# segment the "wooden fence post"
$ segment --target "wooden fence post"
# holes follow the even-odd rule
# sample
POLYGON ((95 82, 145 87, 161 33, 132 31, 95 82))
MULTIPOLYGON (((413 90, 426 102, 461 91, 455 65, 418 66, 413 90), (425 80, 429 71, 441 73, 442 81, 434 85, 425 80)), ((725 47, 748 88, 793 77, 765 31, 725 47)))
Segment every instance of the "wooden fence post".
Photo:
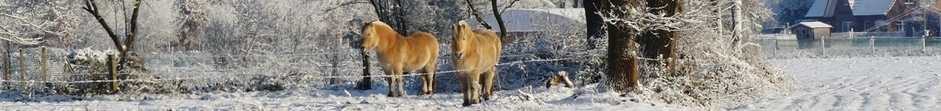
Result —
POLYGON ((117 76, 117 63, 113 54, 108 54, 107 57, 108 66, 109 70, 109 73, 111 77, 110 79, 112 84, 111 85, 112 93, 117 93, 118 91, 117 76))
POLYGON ((20 49, 19 65, 20 69, 20 73, 21 77, 20 76, 21 85, 23 86, 23 90, 25 90, 27 89, 26 82, 25 62, 25 51, 22 49, 20 49))
POLYGON ((366 52, 366 50, 361 50, 362 60, 364 69, 363 70, 363 77, 361 81, 359 83, 357 87, 357 88, 361 90, 365 90, 372 89, 371 87, 372 83, 370 75, 370 66, 369 57, 366 52))
POLYGON ((10 55, 11 57, 9 50, 5 50, 8 49, 9 49, 9 47, 5 47, 3 57, 4 60, 3 65, 3 74, 4 72, 3 78, 4 82, 1 84, 5 85, 2 87, 5 89, 10 88, 8 87, 12 85, 9 85, 9 76, 11 72, 10 70, 11 60, 10 55))
POLYGON ((41 58, 40 62, 41 72, 41 79, 44 84, 47 80, 47 62, 46 49, 45 47, 41 47, 41 58))
POLYGON ((870 46, 871 55, 875 55, 875 51, 874 42, 875 41, 874 36, 871 36, 870 38, 870 42, 869 46, 870 44, 869 48, 870 46))
POLYGON ((821 43, 820 41, 821 45, 821 56, 826 56, 826 39, 827 37, 825 36, 821 38, 821 43))

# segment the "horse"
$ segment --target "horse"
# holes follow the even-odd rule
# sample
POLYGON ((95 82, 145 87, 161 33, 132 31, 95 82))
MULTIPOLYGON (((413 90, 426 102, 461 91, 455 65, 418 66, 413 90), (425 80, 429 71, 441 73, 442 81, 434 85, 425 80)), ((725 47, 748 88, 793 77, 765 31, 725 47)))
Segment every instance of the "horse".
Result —
POLYGON ((451 57, 454 68, 458 71, 456 76, 462 88, 464 96, 463 106, 467 106, 479 103, 481 98, 488 101, 493 91, 493 79, 497 74, 496 69, 496 65, 499 61, 502 48, 502 41, 493 31, 484 29, 472 30, 466 21, 462 20, 452 26, 452 31, 454 32, 451 57), (477 88, 478 84, 483 88, 477 88))
POLYGON ((392 75, 385 78, 389 87, 389 92, 387 96, 392 97, 397 97, 406 95, 403 84, 403 74, 408 72, 427 73, 421 76, 423 85, 422 90, 422 94, 430 95, 434 93, 434 78, 439 48, 437 39, 432 34, 425 32, 413 32, 406 37, 396 32, 386 23, 379 21, 366 22, 362 29, 362 35, 363 39, 361 44, 364 51, 368 52, 375 49, 381 67, 386 75, 392 75))

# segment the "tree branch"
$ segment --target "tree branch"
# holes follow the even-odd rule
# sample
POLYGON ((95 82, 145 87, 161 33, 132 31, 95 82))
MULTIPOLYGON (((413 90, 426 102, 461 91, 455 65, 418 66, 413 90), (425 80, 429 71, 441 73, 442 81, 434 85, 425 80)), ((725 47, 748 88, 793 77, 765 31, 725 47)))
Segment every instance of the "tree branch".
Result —
POLYGON ((515 0, 513 1, 509 4, 509 5, 504 7, 504 9, 499 12, 501 13, 505 12, 505 10, 510 8, 516 3, 521 0, 515 0))
POLYGON ((135 0, 135 1, 132 14, 130 25, 130 34, 128 34, 126 38, 127 38, 124 45, 126 46, 123 51, 123 53, 127 53, 126 52, 131 50, 134 46, 133 44, 135 40, 136 36, 138 32, 138 19, 141 0, 135 0))
POLYGON ((470 2, 470 0, 465 0, 468 5, 468 6, 471 11, 473 16, 475 16, 475 17, 480 24, 483 25, 484 28, 488 29, 492 29, 490 25, 484 20, 481 18, 479 13, 474 7, 473 3, 470 2))
POLYGON ((4 14, 0 13, 0 16, 3 16, 15 19, 16 20, 25 23, 24 25, 27 26, 34 28, 38 30, 41 32, 50 34, 61 35, 63 34, 59 32, 54 32, 46 30, 41 30, 43 29, 42 26, 34 24, 30 22, 25 18, 12 15, 6 14, 4 14))
POLYGON ((352 1, 344 3, 339 4, 337 7, 329 8, 323 11, 324 12, 330 12, 334 10, 339 9, 342 7, 353 5, 364 3, 369 3, 373 1, 374 0, 370 0, 370 2, 356 1, 352 1))
POLYGON ((502 18, 502 12, 499 12, 497 7, 497 0, 491 0, 491 4, 493 12, 494 12, 494 16, 496 19, 500 28, 500 36, 501 40, 506 37, 507 30, 506 29, 504 22, 502 18))
POLYGON ((107 23, 102 17, 98 11, 98 7, 97 6, 94 2, 94 0, 85 0, 86 5, 83 9, 93 15, 95 18, 108 34, 110 38, 111 38, 115 45, 118 50, 123 50, 123 46, 120 42, 120 40, 107 23))

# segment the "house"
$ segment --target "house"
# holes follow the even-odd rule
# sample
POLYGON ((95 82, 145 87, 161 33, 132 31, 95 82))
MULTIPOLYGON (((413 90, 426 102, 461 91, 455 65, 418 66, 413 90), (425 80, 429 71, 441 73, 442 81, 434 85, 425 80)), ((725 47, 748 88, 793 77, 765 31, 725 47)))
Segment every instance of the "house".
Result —
POLYGON ((916 0, 816 0, 806 14, 804 18, 820 21, 833 26, 832 32, 876 32, 899 33, 909 36, 921 36, 925 30, 934 30, 931 35, 939 35, 941 22, 938 18, 941 17, 941 2, 924 2, 916 0))
MULTIPOLYGON (((509 9, 503 12, 502 15, 507 32, 507 36, 503 41, 508 42, 512 42, 533 37, 545 36, 548 34, 554 34, 550 32, 574 32, 572 31, 559 31, 561 30, 584 29, 585 23, 585 12, 583 8, 551 8, 547 9, 509 9)), ((500 33, 500 29, 495 18, 494 14, 490 13, 481 15, 481 18, 490 25, 494 32, 500 33)), ((475 29, 483 29, 482 24, 478 22, 476 18, 469 18, 464 20, 475 29)), ((585 32, 583 31, 573 31, 576 32, 585 32)), ((575 34, 566 34, 570 36, 575 34)))
POLYGON ((822 22, 801 22, 795 26, 791 27, 791 31, 795 34, 798 40, 810 40, 819 39, 825 37, 830 37, 831 35, 831 30, 832 26, 822 22))

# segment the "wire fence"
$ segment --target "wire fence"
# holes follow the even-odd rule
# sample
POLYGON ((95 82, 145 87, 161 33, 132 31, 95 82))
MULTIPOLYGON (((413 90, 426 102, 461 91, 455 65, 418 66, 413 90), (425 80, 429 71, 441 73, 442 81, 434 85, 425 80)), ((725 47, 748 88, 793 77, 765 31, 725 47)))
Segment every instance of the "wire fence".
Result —
MULTIPOLYGON (((174 64, 181 61, 185 62, 189 60, 208 59, 223 57, 276 58, 288 58, 292 57, 311 58, 321 57, 329 55, 341 55, 346 54, 350 52, 324 52, 320 53, 291 54, 257 55, 219 55, 197 54, 161 54, 153 53, 142 56, 148 60, 154 60, 145 67, 154 68, 144 74, 160 76, 156 78, 122 78, 100 79, 75 79, 75 77, 84 77, 98 75, 116 75, 127 74, 127 72, 110 72, 99 70, 93 65, 79 65, 72 63, 67 59, 50 59, 55 57, 45 57, 36 58, 41 54, 24 53, 22 58, 19 53, 11 54, 10 64, 3 64, 7 68, 0 83, 5 88, 23 88, 19 90, 30 90, 50 87, 43 84, 68 84, 101 83, 152 82, 181 81, 201 81, 222 80, 234 78, 246 78, 257 75, 272 76, 287 76, 291 73, 299 73, 308 70, 307 72, 328 72, 328 70, 339 71, 347 74, 331 74, 323 73, 306 75, 318 80, 337 79, 345 79, 349 81, 356 81, 365 77, 375 78, 390 77, 395 75, 373 74, 366 76, 350 71, 362 69, 362 63, 353 58, 349 60, 340 60, 336 63, 325 63, 319 60, 312 60, 308 62, 270 62, 264 64, 272 64, 268 67, 253 67, 231 68, 213 66, 210 59, 205 61, 194 64, 174 64), (274 67, 300 67, 298 68, 272 68, 274 67), (46 63, 37 63, 47 59, 46 63), (317 67, 315 68, 303 68, 305 67, 317 67), (77 69, 85 71, 73 71, 77 69), (18 64, 23 61, 23 65, 18 64)), ((495 66, 509 66, 532 62, 553 62, 579 59, 594 56, 588 52, 554 52, 558 54, 578 55, 569 57, 562 56, 554 58, 541 58, 535 57, 536 53, 528 53, 505 54, 500 57, 504 59, 495 66)), ((439 59, 439 66, 448 66, 449 54, 443 54, 439 59)), ((443 70, 435 71, 436 75, 454 74, 464 70, 443 70)), ((401 75, 405 77, 428 75, 426 73, 412 73, 401 75)), ((70 55, 60 53, 47 55, 70 55)), ((35 48, 26 52, 37 52, 35 48)), ((381 70, 377 66, 370 70, 381 70)), ((380 73, 382 71, 370 71, 380 73)))
POLYGON ((921 38, 923 37, 892 37, 866 36, 864 37, 859 36, 848 38, 825 38, 810 40, 784 39, 760 39, 758 42, 765 54, 773 58, 805 58, 828 57, 868 57, 872 56, 876 57, 881 56, 910 56, 933 55, 941 55, 941 38, 935 37, 921 38))

